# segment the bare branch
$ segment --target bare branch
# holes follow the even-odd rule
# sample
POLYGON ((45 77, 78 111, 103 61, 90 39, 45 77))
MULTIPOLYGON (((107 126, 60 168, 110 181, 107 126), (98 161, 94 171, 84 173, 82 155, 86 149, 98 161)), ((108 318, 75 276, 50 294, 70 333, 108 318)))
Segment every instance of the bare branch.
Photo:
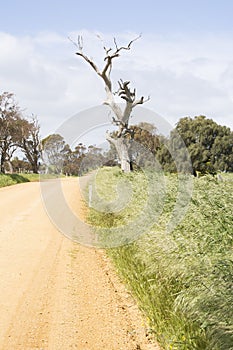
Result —
POLYGON ((122 119, 121 119, 124 123, 128 122, 130 116, 133 109, 136 105, 145 103, 146 102, 151 98, 149 97, 145 100, 143 96, 139 99, 136 100, 136 89, 130 90, 129 86, 130 82, 129 81, 125 81, 121 80, 119 81, 118 82, 119 86, 118 95, 119 96, 126 101, 126 105, 124 110, 122 119))
POLYGON ((113 124, 118 125, 120 125, 122 122, 121 121, 117 119, 113 116, 112 119, 113 124))
POLYGON ((114 38, 114 42, 116 50, 115 51, 113 55, 113 56, 117 55, 116 57, 120 56, 119 55, 119 52, 123 50, 130 50, 133 43, 140 38, 141 38, 141 34, 134 39, 129 42, 128 46, 124 47, 125 46, 118 47, 115 36, 114 38))
POLYGON ((131 90, 129 86, 130 81, 125 81, 121 80, 118 82, 119 88, 117 93, 119 97, 126 101, 125 110, 122 113, 121 107, 115 102, 114 97, 115 93, 112 92, 111 72, 113 59, 120 56, 120 52, 123 50, 130 50, 133 43, 141 37, 141 33, 139 36, 129 42, 127 46, 123 46, 119 47, 117 43, 116 38, 113 39, 115 48, 113 49, 105 46, 103 40, 100 35, 96 35, 102 43, 105 52, 105 56, 104 60, 105 64, 101 72, 93 60, 93 59, 89 57, 83 53, 83 40, 82 36, 78 36, 78 41, 76 42, 70 39, 73 44, 78 48, 78 52, 75 53, 84 59, 95 71, 103 80, 105 84, 106 96, 106 100, 104 104, 108 105, 113 111, 116 118, 113 119, 113 123, 119 126, 119 129, 126 130, 128 129, 128 121, 131 114, 133 108, 138 104, 142 104, 147 101, 142 97, 136 101, 136 89, 131 90))
POLYGON ((129 87, 130 81, 123 82, 121 79, 120 81, 118 81, 119 86, 118 95, 123 99, 127 101, 125 102, 133 103, 135 99, 136 90, 130 91, 129 87))
MULTIPOLYGON (((115 50, 111 55, 110 53, 112 50, 112 48, 107 49, 103 44, 103 46, 106 53, 106 58, 105 56, 104 61, 106 61, 106 64, 102 72, 102 77, 104 77, 110 80, 110 76, 112 67, 112 60, 120 56, 120 51, 125 50, 130 50, 133 43, 141 37, 141 33, 139 36, 129 42, 128 46, 124 47, 125 46, 118 47, 116 40, 116 38, 114 38, 115 50)), ((99 37, 102 42, 103 42, 101 38, 99 37)))
POLYGON ((72 39, 72 38, 68 36, 68 38, 72 43, 75 47, 79 49, 79 46, 77 42, 72 39))
POLYGON ((112 48, 107 48, 104 44, 104 42, 102 38, 98 33, 97 36, 97 37, 101 42, 103 46, 104 50, 106 54, 107 57, 109 53, 111 50, 112 52, 112 48))
POLYGON ((136 105, 140 104, 143 104, 149 101, 150 100, 150 96, 149 96, 145 99, 144 99, 143 95, 139 100, 134 101, 133 105, 132 106, 133 109, 136 105))
MULTIPOLYGON (((113 102, 112 84, 111 81, 110 77, 112 68, 112 60, 115 58, 120 56, 120 51, 125 50, 130 50, 133 43, 141 37, 141 33, 139 36, 129 42, 128 46, 123 47, 125 46, 118 47, 117 43, 115 38, 114 37, 115 50, 111 55, 112 48, 107 48, 104 44, 102 39, 99 34, 97 37, 99 38, 103 45, 106 55, 104 59, 106 63, 102 71, 102 73, 92 59, 83 53, 83 40, 82 36, 78 35, 78 42, 75 42, 73 39, 69 38, 70 41, 78 48, 78 52, 76 52, 77 55, 82 57, 96 72, 100 77, 104 80, 107 94, 107 100, 106 104, 110 104, 109 97, 109 93, 111 93, 112 95, 111 99, 113 102)), ((123 95, 123 92, 121 97, 127 101, 128 101, 129 98, 134 100, 135 96, 129 91, 123 95)))
POLYGON ((113 112, 117 117, 120 120, 122 120, 122 116, 123 116, 121 108, 114 100, 113 95, 111 92, 112 91, 107 91, 107 87, 106 89, 107 94, 107 98, 105 102, 104 103, 104 104, 109 106, 113 112))
POLYGON ((108 61, 107 62, 101 74, 103 78, 104 80, 104 78, 110 80, 110 76, 112 67, 112 60, 111 56, 106 56, 104 60, 108 61))
POLYGON ((78 48, 79 51, 82 52, 83 46, 83 37, 80 35, 78 35, 78 39, 77 42, 72 39, 72 38, 68 36, 68 39, 74 44, 76 48, 78 48))
POLYGON ((106 140, 113 144, 114 145, 116 145, 117 141, 117 140, 112 137, 111 135, 107 130, 106 135, 106 140))
POLYGON ((78 37, 78 44, 80 52, 82 52, 83 46, 83 38, 80 34, 78 37))
POLYGON ((96 71, 97 74, 101 76, 101 74, 98 68, 94 62, 89 57, 85 55, 81 52, 76 52, 76 55, 81 56, 84 60, 90 64, 92 68, 96 71))
POLYGON ((82 52, 83 46, 83 38, 80 34, 78 37, 78 41, 77 42, 75 41, 70 37, 67 38, 74 44, 77 49, 78 47, 78 52, 76 52, 76 55, 81 56, 86 62, 90 64, 92 68, 96 71, 97 74, 101 76, 101 74, 97 66, 91 58, 90 58, 82 52))
POLYGON ((118 47, 115 36, 113 39, 115 46, 117 52, 118 49, 118 47))

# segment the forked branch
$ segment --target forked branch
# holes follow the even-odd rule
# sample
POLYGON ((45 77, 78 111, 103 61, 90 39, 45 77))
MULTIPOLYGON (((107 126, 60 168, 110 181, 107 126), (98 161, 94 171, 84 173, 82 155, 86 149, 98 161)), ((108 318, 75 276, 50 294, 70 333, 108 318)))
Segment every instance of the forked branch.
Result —
MULTIPOLYGON (((115 101, 114 97, 114 93, 112 90, 111 73, 113 60, 120 56, 121 51, 126 50, 130 50, 133 43, 141 37, 141 34, 129 42, 127 46, 118 46, 116 38, 113 39, 115 48, 108 48, 103 44, 103 48, 105 52, 104 62, 105 63, 101 71, 94 61, 83 52, 83 40, 82 36, 78 36, 77 42, 69 38, 74 45, 79 49, 76 54, 84 59, 94 70, 103 80, 105 84, 106 95, 106 99, 104 104, 109 105, 116 117, 115 121, 115 125, 123 126, 124 125, 128 125, 128 121, 131 114, 132 110, 136 105, 144 103, 149 100, 149 97, 145 100, 143 96, 139 99, 136 99, 136 89, 131 90, 129 87, 130 82, 121 80, 118 82, 119 88, 117 92, 118 96, 125 100, 126 105, 125 106, 124 111, 122 111, 119 105, 115 101)), ((99 35, 98 37, 102 43, 104 42, 99 35)))

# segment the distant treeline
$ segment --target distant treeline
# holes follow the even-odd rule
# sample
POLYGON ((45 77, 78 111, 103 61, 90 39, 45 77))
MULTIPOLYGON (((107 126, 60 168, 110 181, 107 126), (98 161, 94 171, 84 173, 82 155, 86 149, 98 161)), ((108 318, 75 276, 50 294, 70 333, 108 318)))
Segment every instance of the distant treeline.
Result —
MULTIPOLYGON (((181 118, 167 137, 158 134, 156 125, 144 122, 130 126, 128 136, 132 142, 130 152, 131 166, 132 170, 148 167, 154 158, 164 172, 179 172, 192 173, 193 175, 210 173, 215 174, 219 172, 233 172, 233 133, 228 127, 219 125, 211 119, 204 116, 197 116, 193 118, 189 117, 181 118)), ((115 166, 119 164, 116 150, 112 144, 107 151, 93 145, 87 146, 79 142, 73 150, 60 134, 52 134, 42 140, 39 136, 40 128, 37 117, 25 118, 14 98, 13 94, 4 92, 0 97, 0 172, 42 172, 63 173, 71 175, 81 175, 100 166, 115 166), (22 157, 15 157, 16 150, 21 150, 22 157)))
MULTIPOLYGON (((214 121, 203 116, 198 116, 194 118, 187 117, 181 118, 168 137, 161 136, 157 132, 156 126, 145 122, 140 124, 131 126, 132 144, 130 151, 130 155, 132 164, 132 170, 147 167, 155 158, 164 172, 177 172, 192 173, 192 175, 222 172, 233 172, 233 132, 227 127, 219 125, 214 121)), ((42 141, 43 148, 46 156, 45 163, 49 164, 51 171, 57 173, 61 172, 73 175, 79 175, 103 165, 113 166, 118 165, 117 153, 114 146, 110 145, 109 152, 92 145, 87 147, 81 143, 76 146, 73 150, 67 145, 61 135, 53 134, 42 141)))

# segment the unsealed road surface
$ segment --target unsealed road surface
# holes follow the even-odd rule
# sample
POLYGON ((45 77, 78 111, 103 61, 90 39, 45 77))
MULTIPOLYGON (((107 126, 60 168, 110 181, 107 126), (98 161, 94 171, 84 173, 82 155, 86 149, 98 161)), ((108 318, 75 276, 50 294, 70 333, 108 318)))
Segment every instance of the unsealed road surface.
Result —
MULTIPOLYGON (((86 350, 115 350, 158 349, 146 335, 146 327, 139 311, 132 298, 120 282, 104 252, 93 248, 88 248, 71 241, 60 233, 51 222, 46 213, 41 200, 39 183, 27 183, 0 189, 0 350, 7 350, 67 350, 71 349, 86 350)), ((72 209, 79 211, 81 216, 82 204, 77 182, 73 179, 64 179, 63 188, 72 209)))

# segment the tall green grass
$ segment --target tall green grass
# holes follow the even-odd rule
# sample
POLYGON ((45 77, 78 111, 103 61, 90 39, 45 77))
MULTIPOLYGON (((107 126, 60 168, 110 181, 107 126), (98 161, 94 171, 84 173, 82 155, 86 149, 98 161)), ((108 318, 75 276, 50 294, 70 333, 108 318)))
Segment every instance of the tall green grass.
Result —
MULTIPOLYGON (((169 174, 166 178, 166 186, 161 189, 164 195, 163 208, 157 220, 147 233, 143 234, 133 243, 114 248, 108 249, 108 253, 122 276, 128 284, 138 301, 141 308, 147 316, 151 331, 159 341, 164 349, 189 350, 233 350, 233 215, 232 211, 233 195, 233 176, 226 176, 223 181, 219 181, 211 176, 207 176, 194 180, 194 188, 191 201, 187 212, 182 222, 170 233, 166 232, 165 227, 175 203, 177 194, 177 177, 169 174)), ((103 169, 96 178, 101 195, 109 199, 112 192, 112 198, 116 195, 113 190, 120 176, 131 182, 133 189, 131 202, 127 207, 116 213, 101 213, 93 209, 90 210, 89 219, 92 225, 98 226, 97 232, 105 236, 109 233, 114 225, 122 226, 123 234, 127 236, 127 232, 125 224, 131 215, 136 218, 141 206, 145 204, 146 182, 142 173, 124 174, 119 175, 119 170, 103 169)), ((155 197, 155 210, 158 197, 155 197)))

